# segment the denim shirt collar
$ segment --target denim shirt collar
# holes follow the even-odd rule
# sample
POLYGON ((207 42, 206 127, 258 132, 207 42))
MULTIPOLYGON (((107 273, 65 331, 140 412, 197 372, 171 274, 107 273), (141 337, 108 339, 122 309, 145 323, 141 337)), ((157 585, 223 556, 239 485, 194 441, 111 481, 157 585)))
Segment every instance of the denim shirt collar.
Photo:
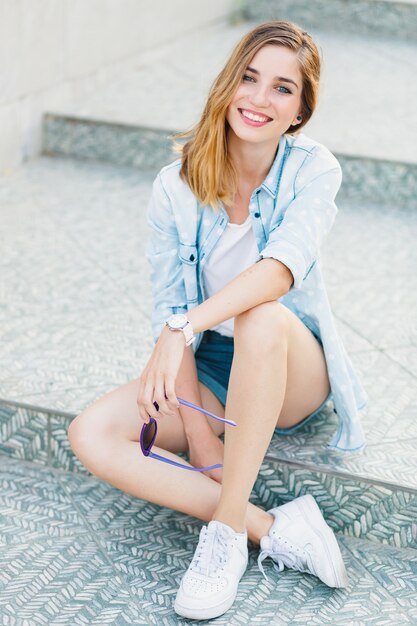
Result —
POLYGON ((260 188, 263 188, 271 197, 275 199, 278 193, 278 189, 280 176, 280 172, 282 168, 283 164, 283 159, 285 151, 287 140, 286 135, 282 134, 279 141, 277 152, 271 167, 266 177, 262 183, 261 182, 260 188))

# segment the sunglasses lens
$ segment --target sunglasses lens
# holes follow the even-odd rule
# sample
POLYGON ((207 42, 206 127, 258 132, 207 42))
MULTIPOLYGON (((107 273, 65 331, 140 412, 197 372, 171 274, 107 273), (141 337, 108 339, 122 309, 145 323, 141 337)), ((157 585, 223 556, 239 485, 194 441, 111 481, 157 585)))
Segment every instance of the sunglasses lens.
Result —
POLYGON ((146 426, 143 437, 143 445, 146 450, 148 450, 152 443, 156 432, 156 422, 154 421, 150 421, 150 423, 146 426))

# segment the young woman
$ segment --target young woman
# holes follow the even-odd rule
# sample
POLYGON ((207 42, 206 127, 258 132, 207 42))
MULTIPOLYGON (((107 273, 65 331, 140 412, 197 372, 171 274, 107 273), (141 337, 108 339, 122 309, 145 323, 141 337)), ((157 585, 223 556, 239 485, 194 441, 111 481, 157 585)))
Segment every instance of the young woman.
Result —
POLYGON ((333 400, 341 425, 329 445, 340 450, 356 450, 365 445, 357 414, 368 400, 337 333, 322 276, 318 251, 338 212, 334 200, 341 183, 340 164, 327 148, 299 132, 316 108, 320 70, 320 55, 310 35, 292 23, 274 20, 254 28, 238 44, 211 89, 201 120, 193 130, 178 136, 188 137, 180 158, 162 169, 155 180, 147 214, 151 232, 147 255, 152 267, 154 350, 141 376, 106 394, 77 417, 68 429, 71 445, 81 462, 94 474, 132 495, 191 515, 205 521, 194 557, 182 580, 175 602, 175 611, 186 618, 207 619, 223 614, 233 603, 248 560, 247 539, 260 545, 259 565, 269 555, 280 572, 285 566, 315 575, 332 588, 347 585, 346 572, 337 541, 310 494, 266 512, 248 502, 250 494, 274 430, 287 434, 315 416, 329 399, 333 400), (229 421, 226 425, 182 403, 183 399, 229 421), (190 464, 175 455, 188 451, 190 464), (153 438, 156 459, 149 453, 153 438), (225 428, 225 444, 218 438, 225 428))

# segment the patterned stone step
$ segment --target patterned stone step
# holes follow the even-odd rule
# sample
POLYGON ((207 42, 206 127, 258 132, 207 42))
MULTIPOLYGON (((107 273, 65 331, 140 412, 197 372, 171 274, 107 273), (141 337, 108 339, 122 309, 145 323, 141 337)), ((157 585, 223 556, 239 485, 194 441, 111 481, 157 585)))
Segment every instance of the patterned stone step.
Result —
MULTIPOLYGON (((0 462, 0 624, 5 625, 31 626, 35 624, 61 625, 94 624, 174 626, 180 624, 193 626, 202 623, 177 619, 172 608, 179 580, 192 558, 202 523, 194 518, 134 498, 91 476, 81 473, 70 473, 2 456, 0 462)), ((243 623, 275 626, 304 625, 361 626, 402 626, 415 624, 417 619, 417 550, 410 548, 400 548, 341 534, 340 527, 337 536, 349 577, 349 588, 336 590, 328 588, 315 577, 286 569, 278 575, 269 560, 265 561, 266 581, 255 564, 259 549, 249 543, 249 565, 241 581, 236 602, 226 615, 205 623, 223 626, 237 626, 243 623)), ((275 491, 273 499, 271 486, 266 497, 255 487, 253 500, 267 506, 271 497, 275 506, 300 494, 275 491)), ((320 506, 336 529, 326 510, 326 499, 316 495, 320 506)), ((263 481, 273 469, 267 462, 262 469, 263 481)))
MULTIPOLYGON (((287 501, 305 493, 313 495, 320 504, 326 519, 335 531, 354 537, 363 538, 400 547, 417 547, 417 490, 390 483, 363 478, 351 474, 320 469, 312 463, 307 467, 284 459, 278 460, 274 439, 254 488, 254 500, 265 509, 273 508, 277 499, 287 501)), ((0 406, 0 453, 16 460, 30 461, 49 467, 85 475, 91 475, 74 455, 69 444, 67 433, 72 417, 68 416, 42 413, 33 409, 21 407, 17 409, 4 404, 0 406)))
POLYGON ((264 0, 258 0, 254 2, 243 0, 242 10, 245 17, 251 20, 287 19, 301 24, 308 29, 317 29, 334 31, 339 25, 343 25, 343 31, 369 36, 385 36, 403 40, 417 40, 417 3, 413 0, 400 1, 396 0, 330 0, 264 0))
MULTIPOLYGON (((67 156, 79 159, 96 160, 120 165, 135 166, 155 172, 165 164, 177 158, 170 150, 169 136, 175 132, 162 129, 152 129, 145 127, 123 125, 116 123, 48 114, 44 118, 44 153, 53 156, 67 156)), ((417 164, 344 154, 334 151, 343 169, 343 178, 341 194, 348 199, 354 201, 379 203, 384 205, 417 209, 417 164)))

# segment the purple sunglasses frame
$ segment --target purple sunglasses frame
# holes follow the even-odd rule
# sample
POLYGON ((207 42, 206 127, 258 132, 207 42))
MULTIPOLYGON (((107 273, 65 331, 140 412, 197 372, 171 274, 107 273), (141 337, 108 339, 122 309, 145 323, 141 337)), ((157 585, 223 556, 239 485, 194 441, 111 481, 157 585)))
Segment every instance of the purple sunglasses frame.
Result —
MULTIPOLYGON (((140 436, 140 444, 142 452, 145 456, 185 469, 193 471, 200 471, 200 472, 223 467, 223 464, 217 464, 202 468, 194 468, 194 467, 176 462, 152 452, 150 452, 156 438, 157 430, 157 421, 148 414, 150 419, 149 422, 143 424, 140 436), (146 430, 153 423, 155 427, 155 433, 148 447, 145 447, 144 442, 144 438, 146 430)), ((192 408, 213 418, 224 423, 234 426, 238 426, 235 421, 219 417, 212 413, 197 406, 190 402, 180 398, 177 396, 179 403, 192 408)), ((158 402, 154 402, 156 409, 159 410, 158 402)))

